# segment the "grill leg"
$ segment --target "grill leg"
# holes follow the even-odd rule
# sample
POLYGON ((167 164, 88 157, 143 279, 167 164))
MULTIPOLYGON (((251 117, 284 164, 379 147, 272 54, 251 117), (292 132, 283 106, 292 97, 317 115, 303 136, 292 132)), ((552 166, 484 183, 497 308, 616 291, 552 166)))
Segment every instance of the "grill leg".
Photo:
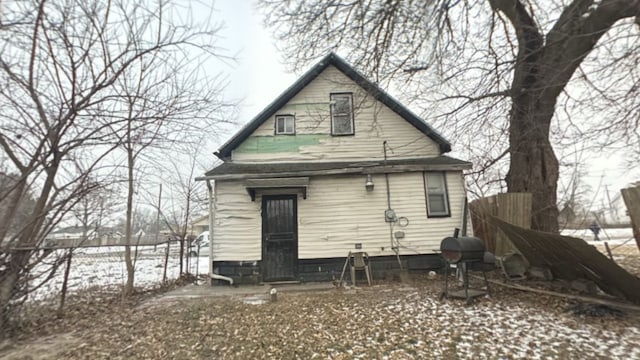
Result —
POLYGON ((469 286, 468 277, 467 264, 466 262, 462 262, 463 282, 465 297, 468 304, 470 300, 468 292, 468 284, 469 286))
POLYGON ((444 278, 444 287, 442 292, 440 296, 440 300, 441 300, 448 297, 448 281, 450 265, 449 263, 445 261, 444 278))
POLYGON ((353 266, 351 266, 350 270, 352 285, 354 287, 356 287, 356 274, 355 267, 353 266))
POLYGON ((482 271, 485 283, 485 284, 487 291, 487 295, 491 296, 490 289, 487 276, 486 273, 486 271, 482 271))
POLYGON ((369 266, 368 264, 366 267, 365 265, 365 272, 367 279, 368 285, 370 286, 372 285, 371 280, 371 278, 369 266))

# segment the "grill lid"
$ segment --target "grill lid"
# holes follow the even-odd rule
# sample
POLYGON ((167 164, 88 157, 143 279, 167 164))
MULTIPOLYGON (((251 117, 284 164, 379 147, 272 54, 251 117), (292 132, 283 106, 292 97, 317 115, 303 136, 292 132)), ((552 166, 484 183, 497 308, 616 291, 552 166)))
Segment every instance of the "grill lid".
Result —
POLYGON ((443 258, 450 263, 456 263, 462 261, 483 261, 485 249, 484 243, 480 238, 472 237, 448 237, 442 240, 440 248, 443 258))

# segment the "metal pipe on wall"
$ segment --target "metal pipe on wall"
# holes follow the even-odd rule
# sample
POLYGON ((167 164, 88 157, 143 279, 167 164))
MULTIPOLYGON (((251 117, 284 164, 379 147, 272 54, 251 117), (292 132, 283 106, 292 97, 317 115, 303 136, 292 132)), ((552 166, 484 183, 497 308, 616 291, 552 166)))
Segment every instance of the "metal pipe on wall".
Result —
MULTIPOLYGON (((393 229, 394 225, 394 221, 389 221, 389 231, 391 247, 395 254, 401 271, 403 270, 403 266, 400 259, 399 248, 399 244, 397 240, 394 241, 394 234, 393 229)), ((385 172, 386 193, 387 197, 387 211, 392 210, 391 205, 391 200, 390 187, 389 176, 388 172, 385 172)), ((386 169, 387 161, 387 143, 386 139, 383 143, 384 166, 386 169)))
POLYGON ((229 282, 230 286, 234 284, 233 279, 229 277, 213 273, 213 258, 214 236, 215 210, 214 188, 211 183, 211 179, 207 179, 206 181, 209 194, 209 232, 209 274, 212 280, 223 280, 229 282))

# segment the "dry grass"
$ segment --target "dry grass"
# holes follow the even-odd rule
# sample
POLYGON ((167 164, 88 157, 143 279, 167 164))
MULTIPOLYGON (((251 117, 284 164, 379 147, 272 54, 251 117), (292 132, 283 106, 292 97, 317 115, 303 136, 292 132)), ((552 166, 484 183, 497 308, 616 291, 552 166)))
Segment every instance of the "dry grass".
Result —
MULTIPOLYGON (((610 245, 610 249, 614 259, 617 263, 636 276, 640 276, 640 251, 634 240, 632 240, 623 245, 610 245)), ((599 244, 595 247, 608 257, 608 254, 604 245, 605 244, 599 244)))
MULTIPOLYGON (((209 359, 213 358, 246 359, 326 359, 377 358, 382 359, 441 358, 445 359, 550 358, 640 358, 640 323, 637 316, 629 314, 594 317, 577 316, 567 310, 571 304, 562 299, 493 287, 491 297, 480 298, 471 307, 456 299, 440 302, 438 298, 442 285, 439 279, 429 280, 423 276, 415 276, 407 283, 379 283, 369 288, 279 294, 278 302, 259 305, 245 304, 240 297, 224 297, 184 300, 141 307, 138 301, 124 304, 118 301, 88 302, 72 311, 53 325, 43 326, 28 332, 30 338, 19 338, 5 344, 0 356, 10 359, 35 359, 56 358, 79 359, 209 359)), ((614 253, 620 263, 636 274, 640 274, 640 261, 637 250, 620 247, 614 253)))

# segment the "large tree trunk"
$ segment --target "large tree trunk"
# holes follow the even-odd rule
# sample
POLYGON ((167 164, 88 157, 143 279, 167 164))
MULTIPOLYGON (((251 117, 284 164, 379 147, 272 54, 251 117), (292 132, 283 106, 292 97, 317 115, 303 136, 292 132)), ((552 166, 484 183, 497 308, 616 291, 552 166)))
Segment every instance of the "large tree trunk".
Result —
MULTIPOLYGON (((538 106, 551 106, 550 109, 541 109, 524 112, 514 110, 511 115, 510 124, 510 168, 506 180, 509 192, 527 192, 532 194, 532 228, 543 231, 558 233, 557 185, 559 170, 559 164, 549 140, 549 126, 553 111, 553 106, 549 104, 543 105, 538 103, 538 106)), ((514 108, 520 108, 520 104, 514 100, 514 108)))
POLYGON ((519 0, 488 0, 493 9, 507 16, 517 35, 518 51, 511 88, 512 106, 510 117, 510 169, 506 180, 509 192, 532 192, 532 225, 534 229, 551 232, 558 232, 557 187, 559 164, 549 140, 550 125, 557 99, 579 66, 598 41, 619 19, 640 15, 640 1, 611 0, 595 5, 589 1, 574 1, 567 6, 548 33, 544 37, 529 7, 519 0))
POLYGON ((491 0, 492 6, 504 12, 510 19, 518 34, 518 53, 511 90, 512 107, 509 116, 510 167, 506 179, 508 192, 527 192, 532 194, 532 229, 553 232, 558 232, 558 212, 556 202, 559 165, 549 139, 550 125, 556 103, 557 93, 551 94, 550 89, 557 91, 563 89, 550 84, 544 76, 548 72, 549 60, 544 51, 544 39, 532 17, 528 13, 526 8, 518 1, 491 0))

